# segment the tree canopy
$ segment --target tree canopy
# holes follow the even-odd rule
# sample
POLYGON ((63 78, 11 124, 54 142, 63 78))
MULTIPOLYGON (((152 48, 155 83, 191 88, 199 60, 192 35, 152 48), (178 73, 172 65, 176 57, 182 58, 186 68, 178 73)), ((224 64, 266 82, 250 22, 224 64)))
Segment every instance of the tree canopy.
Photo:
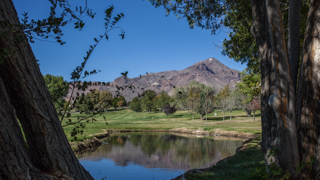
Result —
POLYGON ((69 90, 69 86, 68 82, 64 80, 62 76, 56 76, 48 74, 47 73, 44 77, 45 82, 51 97, 57 111, 58 111, 63 107, 65 100, 61 98, 65 96, 66 96, 69 90))

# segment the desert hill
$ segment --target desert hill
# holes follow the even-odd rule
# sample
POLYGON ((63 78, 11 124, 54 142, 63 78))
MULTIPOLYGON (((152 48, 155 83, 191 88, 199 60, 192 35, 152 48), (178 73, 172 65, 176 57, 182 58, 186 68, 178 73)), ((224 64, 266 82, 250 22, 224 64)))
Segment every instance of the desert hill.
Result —
MULTIPOLYGON (((87 89, 85 93, 89 92, 89 89, 109 90, 115 95, 118 87, 124 87, 130 85, 136 86, 134 87, 136 88, 131 90, 127 89, 119 92, 125 97, 127 101, 131 101, 132 98, 135 97, 144 90, 151 89, 159 93, 163 89, 171 94, 174 87, 179 87, 183 86, 187 84, 191 81, 197 81, 208 86, 214 86, 217 91, 225 85, 229 83, 233 89, 235 82, 240 81, 240 75, 237 70, 231 69, 223 64, 215 58, 209 58, 205 60, 195 63, 195 64, 180 71, 174 71, 176 70, 153 73, 149 73, 140 77, 130 78, 123 76, 117 78, 108 86, 104 86, 92 85, 87 89)), ((81 93, 84 91, 79 91, 77 92, 81 93)), ((70 93, 66 97, 70 97, 70 93)))

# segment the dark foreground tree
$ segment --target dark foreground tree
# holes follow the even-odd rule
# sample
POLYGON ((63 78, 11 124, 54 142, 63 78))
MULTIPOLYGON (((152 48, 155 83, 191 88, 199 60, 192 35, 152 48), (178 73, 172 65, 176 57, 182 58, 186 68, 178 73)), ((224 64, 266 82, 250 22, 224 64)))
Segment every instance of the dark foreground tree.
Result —
MULTIPOLYGON (((270 0, 251 0, 253 24, 252 22, 251 32, 256 40, 256 46, 260 63, 261 73, 261 84, 262 138, 261 144, 266 162, 269 163, 271 158, 285 171, 290 173, 292 178, 305 178, 320 179, 320 154, 318 153, 320 148, 320 122, 319 104, 320 96, 319 89, 320 83, 319 66, 320 68, 319 54, 320 0, 289 0, 289 11, 281 9, 288 1, 270 0), (272 148, 276 147, 277 151, 276 156, 267 156, 272 148), (301 34, 304 34, 303 52, 300 51, 301 39, 301 34), (299 174, 298 167, 308 163, 312 163, 301 170, 301 174, 299 174), (303 15, 308 11, 307 17, 303 15), (270 99, 270 106, 267 104, 270 99), (299 23, 304 21, 304 25, 299 23)), ((195 25, 202 27, 209 28, 214 32, 223 25, 223 16, 228 12, 236 1, 230 0, 213 1, 209 0, 199 1, 185 0, 187 1, 150 0, 156 7, 163 6, 168 10, 187 18, 191 27, 195 25)))
POLYGON ((62 128, 48 90, 32 50, 23 32, 18 30, 13 27, 20 24, 15 8, 11 0, 0 0, 0 18, 1 26, 0 31, 1 35, 0 40, 1 57, 0 72, 0 132, 1 136, 0 145, 0 155, 1 159, 0 164, 0 179, 93 179, 91 175, 84 169, 75 156, 69 144, 62 128), (26 143, 23 138, 23 136, 17 121, 16 116, 19 120, 26 138, 26 143), (7 35, 4 26, 12 27, 7 35), (18 35, 23 41, 19 40, 18 35), (10 52, 5 54, 4 51, 10 52))

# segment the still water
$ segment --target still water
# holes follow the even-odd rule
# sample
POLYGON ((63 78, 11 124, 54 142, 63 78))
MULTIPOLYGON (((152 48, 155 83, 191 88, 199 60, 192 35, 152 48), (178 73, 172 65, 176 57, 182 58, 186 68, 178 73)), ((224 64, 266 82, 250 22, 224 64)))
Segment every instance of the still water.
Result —
POLYGON ((208 167, 215 164, 222 159, 235 154, 236 148, 242 145, 243 141, 239 139, 228 139, 207 137, 187 136, 188 135, 161 133, 129 133, 125 134, 112 135, 104 140, 103 144, 94 151, 82 154, 78 161, 88 170, 95 179, 99 180, 103 179, 112 180, 135 180, 156 180, 171 179, 185 172, 190 169, 208 167))

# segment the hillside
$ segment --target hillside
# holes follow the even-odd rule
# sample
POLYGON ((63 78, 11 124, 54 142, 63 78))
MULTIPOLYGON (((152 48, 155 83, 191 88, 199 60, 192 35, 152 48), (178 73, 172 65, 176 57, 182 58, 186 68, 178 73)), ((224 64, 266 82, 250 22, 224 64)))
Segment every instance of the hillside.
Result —
MULTIPOLYGON (((118 77, 114 81, 110 83, 110 86, 103 86, 91 85, 85 93, 89 92, 89 89, 109 90, 115 95, 115 91, 117 90, 116 86, 120 87, 124 87, 130 85, 137 87, 132 90, 126 89, 120 93, 125 97, 127 101, 135 97, 144 90, 151 89, 157 92, 159 92, 163 89, 171 94, 174 87, 179 87, 183 86, 187 84, 191 81, 197 81, 208 86, 214 86, 217 91, 225 85, 229 83, 233 89, 236 82, 240 81, 240 75, 237 70, 231 69, 223 64, 215 58, 209 58, 205 60, 195 63, 195 64, 180 71, 174 71, 176 70, 153 73, 149 73, 140 77, 132 78, 128 78, 124 76, 118 77)), ((66 96, 70 98, 70 93, 66 96)), ((82 93, 82 90, 77 92, 82 93)))

